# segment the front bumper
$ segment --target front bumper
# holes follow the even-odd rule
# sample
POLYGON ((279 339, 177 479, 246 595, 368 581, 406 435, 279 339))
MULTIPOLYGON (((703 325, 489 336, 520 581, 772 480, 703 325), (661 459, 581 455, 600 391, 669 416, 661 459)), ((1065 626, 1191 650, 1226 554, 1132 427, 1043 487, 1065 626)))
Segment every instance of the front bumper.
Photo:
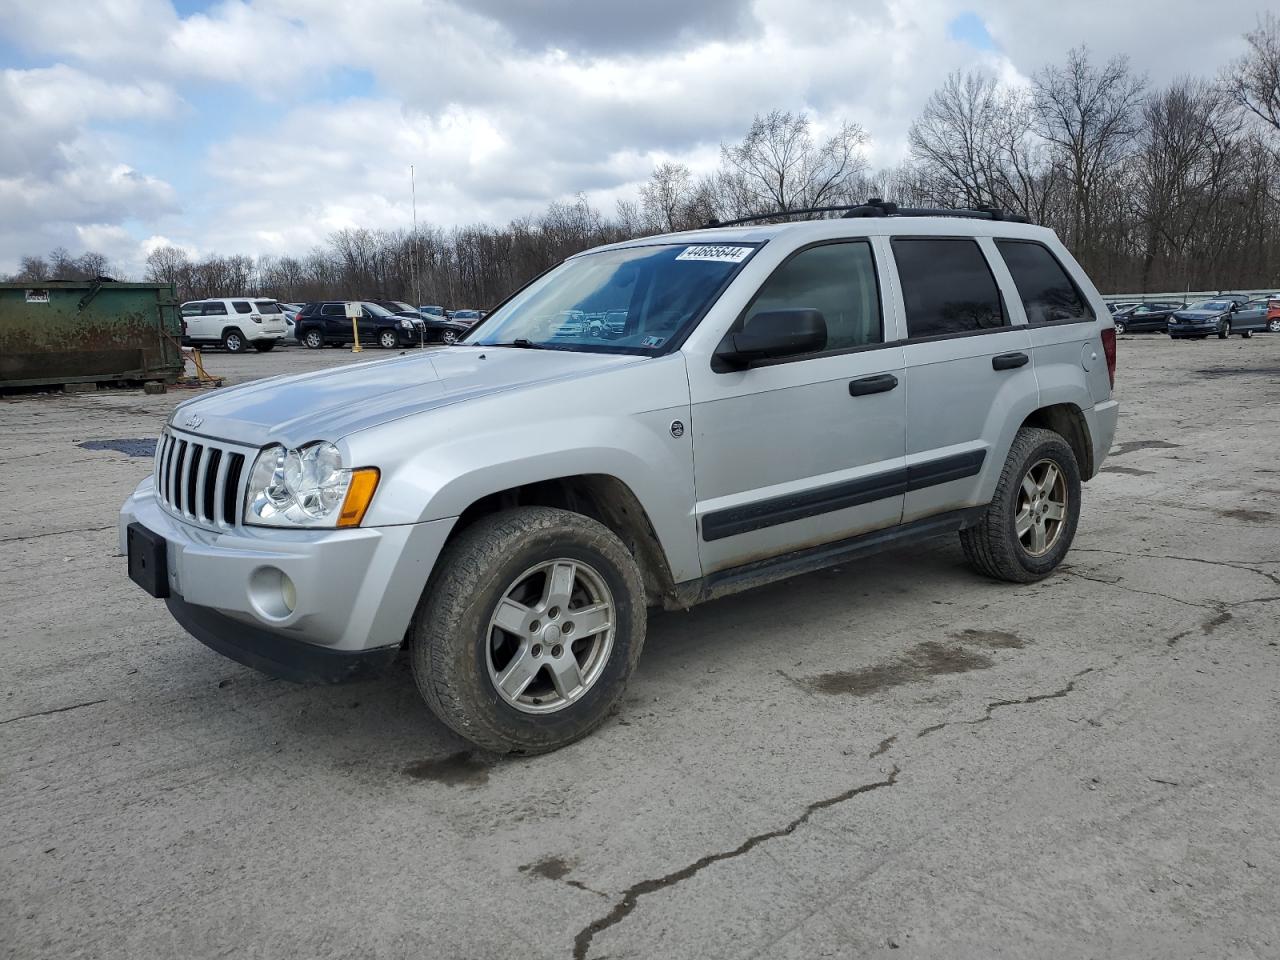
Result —
POLYGON ((1169 323, 1166 330, 1171 337, 1189 336, 1202 336, 1208 334, 1215 334, 1219 331, 1220 321, 1212 320, 1213 321, 1169 323))
POLYGON ((245 528, 213 530, 171 516, 158 500, 149 477, 123 505, 119 520, 121 551, 126 552, 126 528, 135 521, 166 540, 169 608, 180 624, 204 643, 239 661, 280 676, 303 679, 362 672, 350 657, 370 652, 369 660, 389 659, 401 645, 424 587, 454 520, 369 528, 300 530, 245 528), (291 610, 283 600, 282 576, 291 581, 296 599, 291 610))

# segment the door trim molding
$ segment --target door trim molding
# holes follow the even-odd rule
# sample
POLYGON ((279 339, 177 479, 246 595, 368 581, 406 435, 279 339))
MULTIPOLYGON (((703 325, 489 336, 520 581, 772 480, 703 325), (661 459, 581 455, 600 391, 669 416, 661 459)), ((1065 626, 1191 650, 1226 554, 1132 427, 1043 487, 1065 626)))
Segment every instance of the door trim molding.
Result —
POLYGON ((976 450, 948 456, 810 490, 774 497, 711 512, 703 516, 701 523, 702 540, 711 542, 781 524, 871 503, 931 486, 977 475, 985 460, 985 450, 976 450))

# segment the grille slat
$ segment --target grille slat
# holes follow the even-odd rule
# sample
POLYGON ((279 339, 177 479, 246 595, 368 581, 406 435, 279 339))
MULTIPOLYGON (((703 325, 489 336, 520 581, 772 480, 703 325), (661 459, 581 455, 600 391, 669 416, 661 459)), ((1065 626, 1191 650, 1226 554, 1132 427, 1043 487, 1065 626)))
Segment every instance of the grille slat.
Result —
POLYGON ((247 481, 245 466, 246 454, 204 438, 186 440, 166 429, 157 448, 156 467, 156 493, 170 510, 194 522, 224 528, 236 526, 241 522, 240 509, 244 494, 243 483, 247 481))

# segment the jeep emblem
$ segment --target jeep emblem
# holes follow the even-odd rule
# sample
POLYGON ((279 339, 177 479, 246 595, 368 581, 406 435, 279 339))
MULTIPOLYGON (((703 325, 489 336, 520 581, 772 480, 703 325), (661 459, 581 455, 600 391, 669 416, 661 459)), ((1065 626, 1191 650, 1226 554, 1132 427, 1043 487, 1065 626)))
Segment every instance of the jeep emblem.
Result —
POLYGON ((675 438, 679 438, 683 436, 685 429, 684 424, 678 420, 673 420, 670 425, 670 433, 675 438))
POLYGON ((203 418, 198 415, 192 414, 184 421, 184 426, 193 429, 198 428, 203 422, 203 418))

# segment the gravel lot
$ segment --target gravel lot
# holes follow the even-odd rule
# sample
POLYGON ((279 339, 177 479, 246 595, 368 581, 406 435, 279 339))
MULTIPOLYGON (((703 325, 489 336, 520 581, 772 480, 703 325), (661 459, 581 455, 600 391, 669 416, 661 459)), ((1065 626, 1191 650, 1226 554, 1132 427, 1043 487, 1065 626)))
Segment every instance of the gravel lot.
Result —
MULTIPOLYGON (((0 956, 19 958, 283 957, 478 958, 1151 957, 1274 957, 1280 954, 1280 708, 1280 336, 1185 343, 1147 335, 1120 340, 1121 432, 1102 475, 1087 486, 1083 523, 1066 566, 1050 580, 1023 588, 987 582, 968 572, 953 538, 653 619, 641 666, 618 717, 586 741, 546 758, 504 761, 471 753, 426 712, 404 664, 382 680, 312 689, 270 680, 204 649, 127 579, 114 532, 117 509, 151 461, 84 442, 155 437, 169 408, 190 391, 39 395, 0 399, 0 607, 0 956)), ((351 361, 350 352, 288 348, 266 355, 207 355, 207 368, 233 382, 351 361)))

